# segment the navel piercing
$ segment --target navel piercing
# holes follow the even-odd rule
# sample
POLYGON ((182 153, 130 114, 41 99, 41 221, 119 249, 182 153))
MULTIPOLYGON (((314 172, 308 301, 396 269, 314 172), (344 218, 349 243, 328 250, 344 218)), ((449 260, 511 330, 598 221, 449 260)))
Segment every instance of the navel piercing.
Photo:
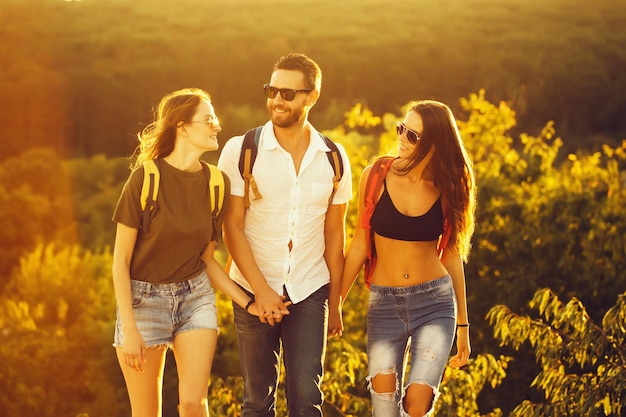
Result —
POLYGON ((409 277, 409 274, 407 273, 405 273, 403 277, 406 279, 410 278, 409 277))

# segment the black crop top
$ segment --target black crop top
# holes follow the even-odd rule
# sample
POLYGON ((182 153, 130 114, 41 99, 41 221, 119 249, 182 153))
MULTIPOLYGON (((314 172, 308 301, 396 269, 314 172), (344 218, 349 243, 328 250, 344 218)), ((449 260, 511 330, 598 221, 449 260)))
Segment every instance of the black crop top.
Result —
POLYGON ((444 220, 440 196, 435 202, 428 212, 423 215, 414 217, 405 215, 399 212, 394 205, 387 190, 385 181, 382 195, 377 203, 370 222, 373 231, 381 236, 393 239, 407 241, 432 241, 437 240, 442 233, 444 220))

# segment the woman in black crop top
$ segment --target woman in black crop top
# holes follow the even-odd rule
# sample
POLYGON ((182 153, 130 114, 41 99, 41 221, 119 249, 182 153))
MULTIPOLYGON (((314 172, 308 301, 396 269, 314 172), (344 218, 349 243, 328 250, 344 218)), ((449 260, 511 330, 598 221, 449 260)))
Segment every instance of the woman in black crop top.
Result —
POLYGON ((368 355, 370 388, 374 415, 401 416, 400 406, 411 416, 421 416, 432 412, 441 379, 456 335, 458 351, 448 362, 453 366, 464 366, 470 355, 469 329, 463 263, 467 258, 474 228, 475 188, 471 163, 466 153, 451 111, 445 104, 433 101, 419 101, 412 106, 401 123, 397 123, 398 145, 398 158, 382 158, 364 170, 360 181, 358 225, 346 255, 342 289, 342 300, 346 296, 362 266, 366 263, 366 282, 370 289, 368 312, 368 355), (403 381, 406 347, 410 339, 411 363, 407 376, 403 381))
MULTIPOLYGON (((163 372, 166 350, 171 347, 175 354, 179 380, 179 411, 181 416, 208 416, 207 388, 217 339, 218 327, 213 286, 221 290, 252 314, 258 315, 257 306, 226 274, 214 257, 215 242, 220 235, 221 215, 213 219, 207 173, 199 159, 204 152, 218 150, 217 134, 221 129, 208 93, 199 89, 184 89, 166 95, 161 101, 154 121, 139 135, 140 150, 135 167, 124 187, 113 217, 117 225, 112 271, 117 305, 117 320, 114 344, 129 394, 133 416, 160 416, 163 372), (141 194, 146 160, 155 160, 160 180, 156 202, 158 206, 148 228, 142 228, 141 194)), ((228 203, 229 181, 224 177, 224 206, 228 203)))

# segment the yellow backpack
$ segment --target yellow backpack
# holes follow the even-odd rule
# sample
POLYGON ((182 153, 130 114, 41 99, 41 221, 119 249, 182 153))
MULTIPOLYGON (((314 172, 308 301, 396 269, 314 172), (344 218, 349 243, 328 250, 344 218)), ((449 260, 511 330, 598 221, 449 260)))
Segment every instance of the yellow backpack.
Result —
MULTIPOLYGON (((158 209, 157 201, 160 179, 160 172, 156 160, 149 160, 143 163, 144 175, 140 198, 142 211, 142 223, 140 228, 146 233, 149 231, 149 226, 158 209)), ((210 193, 211 208, 214 230, 215 228, 215 221, 222 209, 225 197, 225 186, 223 174, 216 166, 201 161, 201 164, 206 174, 210 193)))

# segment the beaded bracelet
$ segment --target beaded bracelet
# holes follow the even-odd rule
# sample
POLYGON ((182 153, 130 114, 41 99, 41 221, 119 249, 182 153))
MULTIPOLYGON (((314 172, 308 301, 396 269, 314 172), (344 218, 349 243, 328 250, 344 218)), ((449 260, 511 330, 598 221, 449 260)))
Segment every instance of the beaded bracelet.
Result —
POLYGON ((254 303, 254 299, 250 299, 250 301, 248 302, 244 308, 245 311, 248 312, 250 306, 254 303))

